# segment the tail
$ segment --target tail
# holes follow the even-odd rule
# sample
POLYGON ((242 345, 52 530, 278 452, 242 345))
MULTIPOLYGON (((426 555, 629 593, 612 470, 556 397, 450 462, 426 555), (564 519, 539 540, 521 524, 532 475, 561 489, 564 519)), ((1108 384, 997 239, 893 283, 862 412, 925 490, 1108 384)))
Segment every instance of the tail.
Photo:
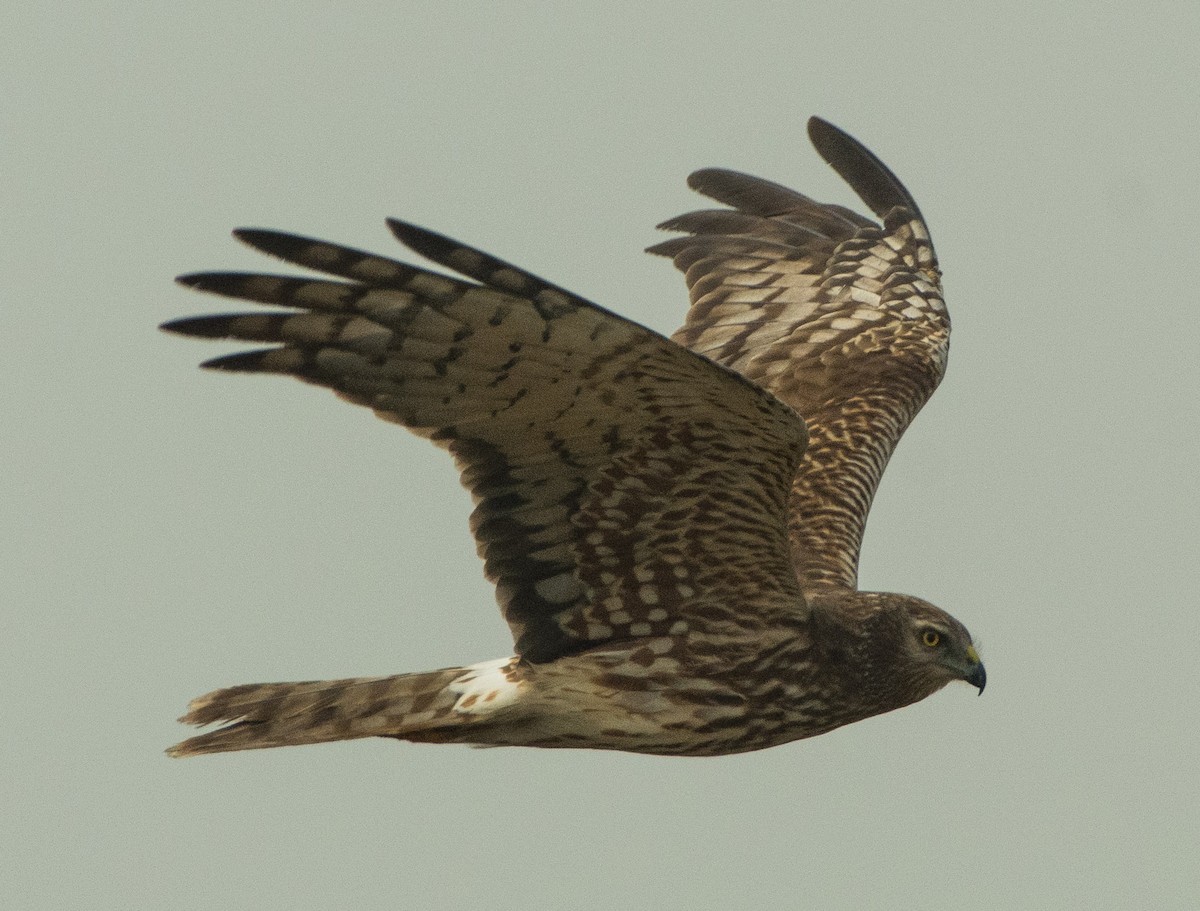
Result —
POLYGON ((383 677, 319 681, 244 685, 213 691, 192 701, 180 722, 198 726, 229 721, 225 727, 184 740, 166 751, 174 757, 382 736, 424 740, 454 739, 448 729, 481 721, 477 714, 455 710, 462 696, 462 686, 453 686, 471 669, 458 667, 429 672, 383 677))

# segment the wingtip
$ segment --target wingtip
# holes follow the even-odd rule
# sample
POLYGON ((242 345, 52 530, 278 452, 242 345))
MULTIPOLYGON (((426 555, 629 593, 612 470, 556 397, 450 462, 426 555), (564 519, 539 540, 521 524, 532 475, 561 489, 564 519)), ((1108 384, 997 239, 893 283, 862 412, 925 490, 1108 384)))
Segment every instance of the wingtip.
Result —
POLYGON ((836 145, 861 145, 851 135, 824 118, 814 115, 807 120, 807 134, 812 144, 825 161, 830 162, 830 149, 836 145))
POLYGON ((169 333, 193 337, 220 338, 225 336, 217 332, 210 317, 187 317, 170 320, 159 325, 159 329, 169 333))
POLYGON ((418 230, 417 226, 411 223, 395 217, 386 217, 385 222, 390 231, 398 238, 401 238, 408 235, 408 233, 413 231, 418 230))
POLYGON ((811 115, 807 122, 807 127, 810 138, 816 130, 818 133, 829 130, 838 130, 830 122, 821 117, 816 115, 811 115))
POLYGON ((231 235, 239 241, 253 247, 258 247, 257 241, 271 235, 277 235, 281 233, 270 229, 247 227, 239 227, 231 230, 231 235))
POLYGON ((255 250, 286 261, 293 262, 308 248, 321 243, 311 238, 271 229, 247 227, 238 227, 231 232, 234 238, 255 250))
POLYGON ((707 195, 714 184, 718 185, 731 179, 743 178, 749 176, 731 169, 718 167, 706 167, 694 171, 688 175, 687 181, 688 187, 694 191, 707 195))
POLYGON ((918 220, 922 217, 914 199, 890 168, 860 141, 847 132, 818 116, 813 116, 808 119, 807 129, 810 140, 817 152, 852 188, 876 215, 882 218, 892 209, 898 206, 906 207, 918 220))
POLYGON ((398 241, 410 250, 434 262, 440 262, 443 257, 461 247, 459 243, 443 235, 407 221, 388 216, 386 223, 389 230, 398 241))
POLYGON ((281 348, 267 348, 224 355, 204 361, 199 366, 203 369, 227 372, 270 372, 263 367, 265 359, 281 348))
POLYGON ((847 132, 821 117, 814 115, 807 120, 807 134, 813 146, 826 161, 837 168, 836 161, 845 157, 845 149, 850 148, 859 148, 866 152, 861 143, 847 132))
POLYGON ((215 271, 181 274, 174 279, 176 283, 192 289, 221 296, 237 296, 236 291, 244 285, 248 277, 252 278, 254 274, 246 273, 215 271))

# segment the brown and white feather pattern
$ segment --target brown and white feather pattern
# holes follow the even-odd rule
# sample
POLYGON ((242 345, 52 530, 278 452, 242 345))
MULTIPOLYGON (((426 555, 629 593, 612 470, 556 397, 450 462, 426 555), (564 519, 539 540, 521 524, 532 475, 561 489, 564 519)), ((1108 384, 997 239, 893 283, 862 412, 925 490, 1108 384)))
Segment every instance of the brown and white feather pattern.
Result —
POLYGON ((662 228, 691 233, 650 247, 650 251, 671 257, 685 274, 693 303, 684 326, 673 336, 680 344, 734 369, 796 409, 809 426, 808 450, 793 487, 790 524, 794 557, 806 587, 828 584, 855 588, 860 544, 871 500, 891 453, 907 426, 938 384, 945 370, 950 326, 940 287, 940 276, 927 228, 912 197, 878 159, 861 147, 848 147, 839 131, 816 119, 809 124, 814 144, 883 219, 882 226, 838 206, 821 204, 769 181, 726 170, 708 169, 691 175, 691 187, 736 209, 694 212, 663 223, 662 228))
POLYGON ((172 748, 181 755, 378 736, 425 742, 584 747, 695 755, 741 752, 812 735, 922 698, 955 678, 983 684, 982 668, 962 625, 930 604, 902 596, 857 593, 852 582, 862 521, 891 447, 941 376, 948 327, 936 284, 936 265, 916 206, 886 169, 851 138, 817 130, 818 147, 884 217, 883 229, 847 210, 818 204, 773 184, 726 172, 700 172, 692 182, 738 211, 692 214, 668 224, 692 234, 658 246, 687 271, 695 305, 676 343, 483 252, 403 222, 388 222, 399 241, 460 278, 322 241, 262 229, 235 232, 248 245, 327 277, 217 272, 183 276, 181 283, 214 294, 287 309, 181 319, 163 327, 185 335, 268 343, 271 347, 216 358, 205 365, 218 370, 285 374, 325 387, 449 449, 476 504, 469 523, 517 647, 513 657, 412 675, 234 686, 195 699, 182 721, 226 724, 172 748), (806 455, 806 419, 814 440, 806 455))
MULTIPOLYGON (((206 273, 182 277, 183 284, 223 296, 293 308, 293 312, 231 314, 178 320, 165 328, 195 336, 278 343, 276 347, 220 357, 205 364, 214 369, 288 374, 323 386, 450 449, 477 504, 470 523, 522 660, 538 665, 608 642, 723 633, 742 604, 754 604, 766 616, 804 611, 786 540, 787 482, 804 447, 805 427, 792 411, 747 381, 654 333, 485 255, 413 226, 391 221, 395 235, 418 251, 483 283, 468 282, 344 247, 271 231, 240 230, 237 237, 263 251, 350 281, 238 273, 206 273)), ((200 724, 217 716, 203 699, 187 718, 200 724)))
POLYGON ((702 628, 724 605, 765 590, 795 600, 798 593, 778 521, 786 512, 786 475, 793 469, 804 446, 804 424, 786 407, 748 382, 639 326, 480 253, 422 229, 392 221, 394 233, 422 253, 489 283, 478 285, 327 243, 267 231, 239 230, 242 241, 295 263, 353 280, 348 282, 236 273, 207 273, 182 277, 182 283, 219 295, 307 310, 299 313, 239 314, 178 320, 166 328, 190 335, 282 343, 280 347, 221 357, 206 364, 216 369, 284 373, 328 387, 451 450, 477 503, 471 525, 521 656, 538 663, 608 640, 702 628), (724 491, 731 505, 718 523, 713 491, 724 491))

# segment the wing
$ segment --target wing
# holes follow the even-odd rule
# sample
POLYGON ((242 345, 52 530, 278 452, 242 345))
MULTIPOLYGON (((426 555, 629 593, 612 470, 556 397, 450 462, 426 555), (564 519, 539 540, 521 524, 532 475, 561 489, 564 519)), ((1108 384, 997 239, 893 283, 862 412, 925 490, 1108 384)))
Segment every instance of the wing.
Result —
POLYGON ((786 525, 788 490, 806 439, 804 424, 791 410, 738 375, 690 352, 678 344, 488 255, 417 227, 393 221, 388 224, 403 244, 474 281, 468 281, 324 242, 264 230, 240 230, 235 235, 261 251, 348 281, 237 273, 205 273, 180 277, 181 283, 204 291, 293 310, 200 317, 169 322, 162 328, 187 335, 277 343, 274 347, 216 358, 204 366, 224 370, 288 374, 325 387, 450 449, 477 504, 470 524, 520 655, 542 662, 604 642, 645 636, 722 629, 747 602, 801 612, 804 603, 790 558, 786 525))
POLYGON ((881 225, 839 206, 822 204, 768 181, 727 170, 709 169, 690 175, 689 186, 734 208, 694 212, 666 222, 659 227, 690 233, 649 248, 649 252, 669 256, 686 276, 692 303, 685 324, 673 337, 692 350, 734 369, 796 409, 809 425, 808 452, 794 481, 789 522, 794 559, 804 587, 831 585, 856 587, 859 549, 870 504, 887 461, 904 430, 937 386, 945 370, 950 330, 934 251, 918 206, 897 178, 859 142, 823 120, 811 118, 808 131, 816 148, 882 220, 881 225))

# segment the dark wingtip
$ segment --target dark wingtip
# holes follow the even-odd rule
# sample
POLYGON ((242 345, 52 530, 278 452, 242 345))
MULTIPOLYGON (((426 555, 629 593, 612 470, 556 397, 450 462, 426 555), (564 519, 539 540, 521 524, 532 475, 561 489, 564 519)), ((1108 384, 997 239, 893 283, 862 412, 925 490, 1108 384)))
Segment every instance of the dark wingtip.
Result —
POLYGON ((256 228, 238 228, 231 231, 234 237, 251 248, 283 260, 291 262, 307 248, 318 242, 306 237, 270 229, 256 228))
POLYGON ((736 172, 726 168, 708 167, 691 172, 687 178, 687 184, 690 189, 703 193, 708 186, 728 175, 743 176, 736 172))
POLYGON ((564 299, 588 306, 594 306, 573 293, 510 263, 447 236, 396 218, 389 218, 385 221, 390 231, 408 249, 435 263, 494 289, 531 298, 546 292, 552 292, 564 299))
POLYGON ((189 273, 176 276, 175 282, 186 287, 193 288, 203 288, 205 278, 213 273, 196 272, 198 273, 189 273))
MULTIPOLYGON (((769 217, 787 212, 799 207, 812 206, 813 202, 806 196, 775 182, 731 169, 711 167, 698 170, 689 175, 688 184, 691 189, 747 214, 769 217)), ((693 217, 686 214, 683 218, 693 217)))
POLYGON ((262 364, 266 356, 281 349, 275 348, 260 349, 221 356, 200 363, 200 368, 230 372, 263 372, 262 364))
POLYGON ((406 221, 390 217, 385 220, 389 230, 405 247, 434 262, 441 262, 449 255, 462 248, 462 244, 446 236, 406 221))
POLYGON ((214 338, 220 338, 227 337, 227 333, 221 330, 217 322, 211 317, 203 316, 174 319, 163 323, 158 327, 163 331, 191 337, 214 338))
POLYGON ((255 273, 229 272, 210 271, 178 275, 175 280, 179 284, 200 291, 226 297, 233 297, 263 303, 281 303, 271 297, 264 297, 251 291, 249 285, 258 279, 271 278, 255 273))
POLYGON ((921 218, 920 210, 909 192, 891 170, 873 153, 854 137, 820 117, 812 116, 807 125, 810 141, 821 156, 846 181, 877 216, 883 217, 895 207, 908 208, 916 218, 921 218))
POLYGON ((673 258, 680 250, 692 238, 672 238, 667 240, 645 247, 644 252, 653 255, 673 258))
POLYGON ((815 146, 819 142, 825 141, 829 136, 833 135, 848 136, 844 132, 825 119, 814 115, 807 120, 807 130, 810 140, 815 146))
POLYGON ((238 296, 239 290, 243 288, 248 278, 256 278, 257 274, 249 273, 210 271, 184 274, 176 277, 175 281, 179 284, 193 289, 209 293, 213 293, 223 296, 238 296))

